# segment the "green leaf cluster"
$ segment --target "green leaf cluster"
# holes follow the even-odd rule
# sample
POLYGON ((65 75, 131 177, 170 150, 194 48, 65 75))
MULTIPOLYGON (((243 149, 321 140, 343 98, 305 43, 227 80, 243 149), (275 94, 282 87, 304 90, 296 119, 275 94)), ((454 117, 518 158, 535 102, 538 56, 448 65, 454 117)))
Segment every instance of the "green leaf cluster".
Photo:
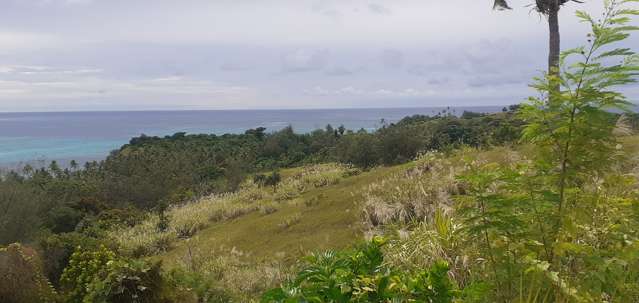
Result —
POLYGON ((293 280, 285 286, 271 290, 263 295, 262 302, 434 302, 442 303, 451 302, 458 293, 448 276, 448 265, 443 262, 435 263, 430 269, 414 272, 399 271, 384 265, 384 255, 381 248, 386 242, 383 238, 375 237, 372 241, 354 250, 348 251, 330 251, 313 255, 307 258, 301 270, 293 280))

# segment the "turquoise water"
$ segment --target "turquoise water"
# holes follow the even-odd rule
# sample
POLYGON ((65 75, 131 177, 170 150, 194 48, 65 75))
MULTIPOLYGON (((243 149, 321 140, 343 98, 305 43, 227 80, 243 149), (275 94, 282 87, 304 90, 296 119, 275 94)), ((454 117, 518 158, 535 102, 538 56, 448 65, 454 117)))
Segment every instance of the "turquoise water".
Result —
MULTIPOLYGON (((389 108, 385 109, 332 109, 310 110, 239 110, 217 111, 147 111, 125 112, 67 112, 45 113, 0 113, 0 165, 6 167, 28 163, 42 163, 52 160, 57 160, 65 163, 72 159, 79 161, 100 160, 107 156, 109 152, 128 142, 130 138, 142 134, 158 136, 170 135, 176 132, 221 134, 228 133, 242 133, 249 128, 266 127, 268 131, 275 131, 291 125, 295 131, 301 133, 324 127, 328 124, 335 126, 343 125, 348 129, 365 129, 372 130, 380 126, 380 120, 395 122, 408 115, 421 114, 433 115, 444 108, 389 108)), ((493 112, 501 110, 501 107, 465 107, 451 109, 459 114, 465 110, 481 112, 493 112)))
POLYGON ((85 160, 101 159, 110 151, 122 145, 123 141, 120 139, 104 140, 76 139, 54 138, 41 138, 21 137, 17 138, 11 137, 0 137, 0 163, 12 163, 53 160, 58 159, 63 161, 72 159, 85 160))

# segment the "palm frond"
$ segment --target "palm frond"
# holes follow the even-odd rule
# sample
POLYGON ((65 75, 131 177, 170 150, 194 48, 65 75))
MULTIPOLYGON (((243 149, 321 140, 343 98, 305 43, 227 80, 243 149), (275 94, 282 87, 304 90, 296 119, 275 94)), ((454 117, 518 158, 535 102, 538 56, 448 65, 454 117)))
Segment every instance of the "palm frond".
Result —
POLYGON ((494 3, 493 9, 498 10, 502 10, 511 9, 511 8, 506 1, 507 0, 495 0, 494 3))

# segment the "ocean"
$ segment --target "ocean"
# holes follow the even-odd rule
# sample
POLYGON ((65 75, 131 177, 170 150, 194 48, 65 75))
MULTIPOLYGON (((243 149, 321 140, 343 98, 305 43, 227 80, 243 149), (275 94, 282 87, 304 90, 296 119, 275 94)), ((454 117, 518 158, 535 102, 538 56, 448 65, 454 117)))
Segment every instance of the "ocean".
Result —
MULTIPOLYGON (((191 111, 140 111, 84 112, 12 113, 0 113, 0 167, 13 168, 27 163, 34 165, 43 164, 55 159, 63 164, 73 159, 80 162, 104 159, 113 150, 129 142, 130 138, 144 134, 152 136, 163 136, 173 134, 177 132, 219 134, 231 133, 236 134, 252 128, 263 127, 267 128, 267 132, 277 131, 289 125, 300 134, 324 127, 328 124, 335 126, 343 125, 348 129, 362 129, 373 130, 379 127, 382 119, 389 123, 396 122, 406 116, 418 114, 433 115, 446 108, 389 108, 347 109, 283 110, 213 110, 191 111)), ((450 107, 451 111, 460 115, 464 110, 479 112, 493 112, 500 111, 502 107, 489 106, 487 107, 450 107)))

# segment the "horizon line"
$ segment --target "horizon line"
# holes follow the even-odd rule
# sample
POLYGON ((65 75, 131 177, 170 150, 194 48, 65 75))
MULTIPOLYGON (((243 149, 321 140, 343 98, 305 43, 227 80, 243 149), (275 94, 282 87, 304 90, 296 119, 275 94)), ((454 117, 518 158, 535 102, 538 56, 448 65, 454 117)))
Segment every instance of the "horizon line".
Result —
POLYGON ((205 111, 288 111, 303 111, 326 110, 342 110, 375 109, 413 109, 436 108, 460 108, 467 107, 477 108, 500 107, 507 107, 514 104, 505 105, 496 104, 492 105, 465 105, 415 106, 380 107, 328 107, 306 108, 239 108, 217 109, 137 109, 127 110, 123 109, 103 110, 88 110, 84 109, 80 110, 57 110, 45 111, 41 110, 29 111, 4 111, 0 110, 0 114, 11 114, 15 113, 19 114, 36 113, 94 113, 103 112, 107 113, 112 112, 182 112, 205 111))

